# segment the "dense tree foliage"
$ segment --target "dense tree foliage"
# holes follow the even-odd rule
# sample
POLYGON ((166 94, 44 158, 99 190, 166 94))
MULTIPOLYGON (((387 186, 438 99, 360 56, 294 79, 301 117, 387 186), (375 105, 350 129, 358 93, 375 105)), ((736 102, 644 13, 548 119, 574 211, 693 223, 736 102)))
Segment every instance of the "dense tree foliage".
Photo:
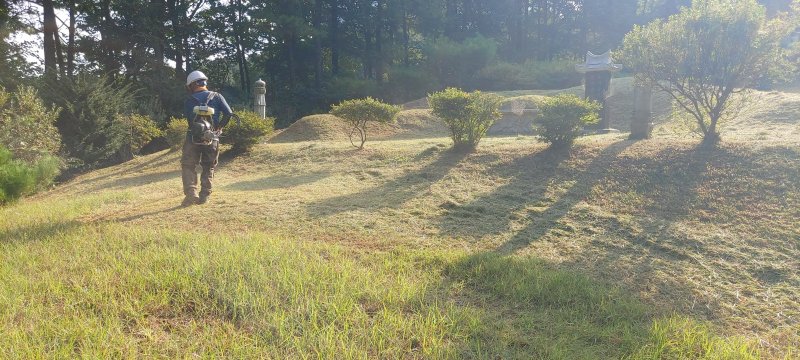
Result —
MULTIPOLYGON (((634 24, 675 13, 687 0, 491 0, 283 0, 266 2, 242 0, 111 0, 93 1, 71 0, 42 0, 39 8, 23 1, 3 0, 0 4, 0 36, 7 38, 13 31, 38 29, 45 48, 41 66, 47 78, 59 80, 87 72, 123 79, 141 91, 139 95, 162 109, 155 120, 164 125, 171 115, 179 115, 183 96, 181 85, 186 72, 196 69, 207 71, 216 90, 222 90, 231 102, 240 106, 249 102, 252 82, 260 77, 268 81, 270 110, 282 125, 310 112, 321 111, 347 98, 372 96, 395 102, 408 100, 451 85, 469 89, 483 88, 546 86, 531 62, 569 59, 570 65, 587 50, 604 51, 616 47, 634 24), (528 82, 509 81, 508 72, 517 74, 528 82), (36 22, 23 15, 32 10, 41 17, 36 22)), ((17 43, 4 41, 2 51, 0 83, 8 87, 28 76, 17 43)), ((561 77, 550 82, 566 82, 561 77)))
MULTIPOLYGON (((530 88, 561 88, 579 84, 580 79, 573 66, 587 51, 600 52, 618 47, 635 24, 643 24, 678 13, 681 6, 690 6, 691 0, 285 0, 267 1, 235 0, 44 0, 38 1, 0 0, 0 85, 13 92, 21 85, 36 86, 48 106, 54 104, 62 110, 57 123, 66 153, 86 165, 107 163, 120 157, 119 146, 124 140, 114 135, 120 119, 135 119, 126 115, 146 115, 164 130, 171 117, 180 117, 185 94, 183 83, 187 72, 201 68, 210 78, 211 89, 222 92, 234 107, 240 110, 251 103, 251 87, 256 78, 268 81, 268 111, 282 127, 306 114, 323 112, 346 99, 371 97, 396 104, 453 86, 469 90, 508 90, 530 88), (20 41, 19 34, 35 35, 41 42, 20 41)), ((761 0, 769 17, 791 7, 790 0, 761 0)))

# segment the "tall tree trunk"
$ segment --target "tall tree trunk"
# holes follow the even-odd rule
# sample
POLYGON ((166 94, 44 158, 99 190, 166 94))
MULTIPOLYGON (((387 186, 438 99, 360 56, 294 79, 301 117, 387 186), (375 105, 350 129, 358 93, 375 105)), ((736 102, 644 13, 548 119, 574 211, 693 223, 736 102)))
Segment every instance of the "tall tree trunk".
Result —
POLYGON ((71 78, 74 74, 75 43, 76 27, 76 15, 75 2, 74 0, 70 0, 68 5, 69 7, 69 22, 67 52, 67 75, 71 78))
POLYGON ((296 74, 295 51, 295 34, 290 32, 284 41, 286 46, 287 56, 287 63, 289 79, 289 88, 293 91, 296 85, 296 80, 295 76, 296 74))
POLYGON ((339 47, 339 0, 331 0, 330 19, 330 26, 329 37, 331 52, 331 71, 333 75, 338 75, 340 70, 339 59, 340 50, 339 47))
POLYGON ((375 38, 374 57, 373 55, 374 63, 375 78, 378 83, 382 83, 384 72, 384 64, 382 46, 383 48, 383 32, 384 18, 383 20, 384 13, 383 8, 384 4, 384 0, 378 0, 377 4, 375 26, 375 38))
POLYGON ((403 49, 404 53, 403 64, 406 68, 410 66, 410 12, 408 8, 408 1, 405 4, 404 10, 402 27, 403 35, 403 49))
POLYGON ((44 54, 45 76, 52 79, 56 79, 58 70, 57 66, 56 45, 57 27, 54 9, 53 0, 42 0, 43 12, 43 38, 44 54))
POLYGON ((167 0, 167 9, 170 14, 172 24, 173 36, 172 43, 174 55, 175 67, 175 76, 180 79, 185 76, 183 56, 183 44, 182 33, 180 25, 180 15, 178 12, 177 0, 167 0))
POLYGON ((322 49, 322 37, 321 20, 323 8, 323 0, 315 0, 315 6, 313 15, 314 43, 314 66, 315 70, 314 83, 318 90, 321 86, 323 68, 322 49))

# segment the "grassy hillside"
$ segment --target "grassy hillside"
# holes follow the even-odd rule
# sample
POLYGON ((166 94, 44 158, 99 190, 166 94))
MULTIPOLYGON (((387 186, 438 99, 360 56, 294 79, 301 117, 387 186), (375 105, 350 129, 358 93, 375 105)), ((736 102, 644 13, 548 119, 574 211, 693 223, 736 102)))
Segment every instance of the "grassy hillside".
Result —
POLYGON ((488 138, 474 154, 452 153, 447 137, 391 138, 370 142, 362 152, 339 140, 261 144, 252 155, 221 163, 211 204, 182 209, 178 153, 164 152, 84 175, 51 191, 0 210, 0 358, 131 357, 513 358, 584 359, 609 358, 797 358, 800 349, 800 138, 793 94, 764 93, 785 99, 731 124, 719 150, 696 150, 697 139, 685 139, 674 122, 664 122, 656 139, 632 143, 622 134, 585 137, 569 152, 553 152, 526 136, 488 138))

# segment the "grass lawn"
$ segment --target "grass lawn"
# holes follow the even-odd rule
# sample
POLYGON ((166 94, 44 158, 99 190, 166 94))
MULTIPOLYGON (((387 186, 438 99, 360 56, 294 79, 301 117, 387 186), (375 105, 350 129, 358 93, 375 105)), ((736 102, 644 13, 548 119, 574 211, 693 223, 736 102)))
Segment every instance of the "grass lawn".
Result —
POLYGON ((796 119, 785 102, 775 105, 776 121, 734 122, 719 150, 696 149, 697 140, 674 136, 675 124, 665 123, 656 130, 657 139, 631 142, 622 134, 585 137, 570 152, 554 152, 527 136, 487 138, 474 154, 451 153, 448 138, 394 139, 368 142, 361 152, 344 141, 260 144, 252 154, 223 161, 218 172, 211 203, 182 209, 178 153, 162 152, 87 174, 49 191, 0 210, 0 358, 380 358, 707 359, 796 358, 800 355, 800 140, 796 119))

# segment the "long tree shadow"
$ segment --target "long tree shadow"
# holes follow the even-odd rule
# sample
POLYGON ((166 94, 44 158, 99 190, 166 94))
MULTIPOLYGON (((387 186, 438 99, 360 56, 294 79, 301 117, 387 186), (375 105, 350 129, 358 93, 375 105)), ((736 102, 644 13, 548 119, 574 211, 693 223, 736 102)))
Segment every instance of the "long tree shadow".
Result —
POLYGON ((116 166, 119 168, 107 174, 74 182, 69 182, 64 186, 85 185, 96 183, 108 179, 120 176, 124 176, 124 174, 137 173, 149 169, 157 168, 170 162, 177 161, 168 155, 175 153, 172 151, 165 151, 148 161, 142 161, 135 165, 131 165, 124 163, 116 166))
MULTIPOLYGON (((598 155, 594 158, 584 171, 575 176, 575 182, 565 194, 559 196, 557 200, 548 204, 545 211, 529 213, 529 224, 517 232, 496 250, 502 253, 513 253, 522 248, 526 247, 531 243, 546 234, 552 229, 558 226, 559 221, 577 204, 589 196, 593 186, 607 174, 611 163, 617 160, 617 156, 632 144, 632 141, 621 141, 608 146, 598 155)), ((551 199, 539 199, 547 201, 551 199)))
MULTIPOLYGON (((756 236, 764 236, 778 249, 794 249, 782 229, 768 229, 757 220, 764 209, 796 208, 786 196, 800 191, 800 170, 789 161, 776 166, 775 158, 798 159, 798 153, 791 149, 772 149, 743 154, 729 148, 709 149, 703 148, 666 149, 654 155, 625 162, 630 171, 610 171, 607 175, 609 198, 615 194, 637 199, 637 205, 619 210, 627 216, 625 220, 615 214, 600 216, 592 215, 591 224, 597 232, 606 235, 596 237, 587 245, 592 248, 577 254, 563 265, 570 267, 578 267, 612 280, 627 283, 663 303, 669 303, 676 311, 687 312, 711 320, 718 318, 716 302, 729 301, 732 305, 740 301, 733 291, 720 291, 713 297, 698 296, 697 287, 720 281, 747 282, 747 273, 767 287, 791 278, 789 269, 773 267, 765 260, 775 256, 754 251, 747 241, 756 236), (739 227, 755 232, 745 235, 733 235, 739 227), (704 273, 703 280, 694 280, 695 286, 684 280, 704 273), (729 228, 727 237, 716 237, 719 228, 729 228), (697 229, 708 229, 707 235, 697 229), (722 263, 713 260, 724 258, 722 263), (754 231, 758 225, 764 228, 754 231)), ((770 212, 769 216, 792 217, 787 214, 777 215, 770 212)), ((622 199, 611 199, 612 203, 622 204, 622 199)))
POLYGON ((165 171, 156 173, 149 173, 133 176, 124 177, 116 179, 108 183, 103 184, 99 184, 88 190, 91 191, 95 191, 104 189, 137 187, 174 179, 180 179, 180 170, 173 170, 169 171, 165 171))
POLYGON ((445 177, 449 171, 468 155, 468 153, 458 151, 448 150, 440 153, 436 159, 418 171, 407 174, 356 194, 347 194, 325 199, 310 206, 308 211, 315 216, 328 216, 356 209, 374 210, 399 206, 429 189, 431 185, 445 177))
POLYGON ((643 306, 634 295, 620 288, 576 272, 563 269, 542 259, 516 257, 489 252, 461 256, 444 265, 441 285, 429 287, 424 301, 446 304, 451 303, 458 304, 457 309, 481 309, 475 315, 482 326, 466 326, 457 328, 461 333, 458 339, 461 355, 466 358, 534 358, 549 359, 556 358, 585 359, 624 358, 647 344, 651 319, 656 313, 643 306))
POLYGON ((0 243, 21 243, 35 241, 39 241, 69 232, 84 225, 76 220, 60 220, 58 221, 38 222, 21 226, 0 230, 0 243))
POLYGON ((258 179, 238 182, 224 186, 225 189, 243 191, 260 191, 274 189, 284 189, 313 183, 324 179, 330 176, 330 172, 314 172, 298 175, 289 175, 283 174, 270 176, 258 179))
POLYGON ((532 203, 538 202, 545 198, 548 185, 554 178, 568 175, 565 170, 559 168, 561 163, 570 157, 570 151, 566 149, 546 149, 527 156, 521 157, 511 162, 498 165, 486 171, 496 176, 513 179, 509 183, 498 188, 490 193, 463 204, 453 200, 446 201, 439 206, 447 212, 440 220, 439 226, 442 232, 451 235, 456 235, 480 238, 484 236, 498 234, 508 230, 509 223, 513 221, 517 213, 532 203))

